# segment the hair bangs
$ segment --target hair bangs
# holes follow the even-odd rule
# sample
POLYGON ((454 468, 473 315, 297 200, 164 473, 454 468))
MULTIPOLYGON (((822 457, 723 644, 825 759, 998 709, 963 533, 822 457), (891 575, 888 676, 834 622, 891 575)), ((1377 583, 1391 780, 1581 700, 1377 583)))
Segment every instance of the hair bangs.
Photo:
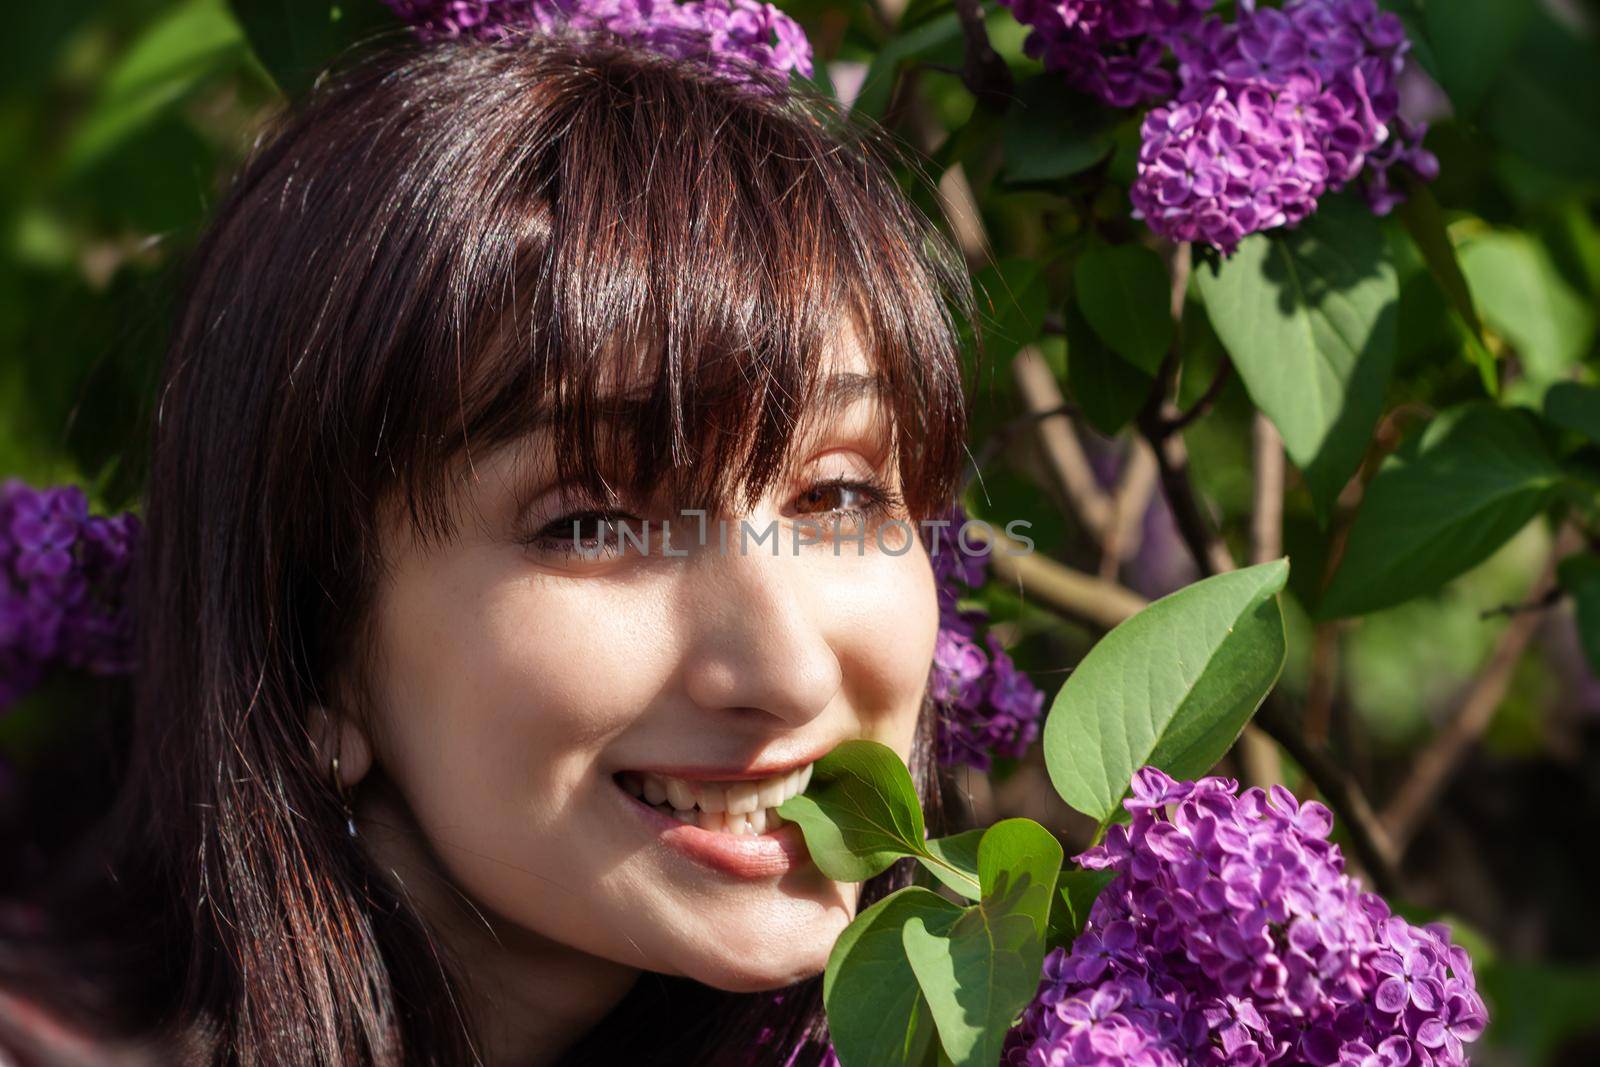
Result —
POLYGON ((728 514, 758 499, 786 467, 801 428, 827 418, 843 394, 823 378, 827 354, 853 339, 878 383, 903 500, 912 516, 932 515, 954 496, 964 455, 965 405, 956 315, 971 308, 960 254, 904 199, 878 146, 820 102, 795 96, 763 97, 653 55, 592 48, 583 63, 542 71, 539 47, 521 51, 463 43, 449 62, 502 65, 498 107, 455 108, 455 125, 478 126, 469 150, 487 154, 461 172, 480 176, 478 188, 456 188, 437 224, 457 236, 441 275, 442 303, 420 321, 433 382, 412 383, 403 394, 425 398, 420 416, 441 448, 405 462, 412 516, 432 515, 437 533, 454 525, 441 501, 430 499, 447 467, 539 431, 547 431, 557 479, 610 503, 664 491, 678 506, 728 514))

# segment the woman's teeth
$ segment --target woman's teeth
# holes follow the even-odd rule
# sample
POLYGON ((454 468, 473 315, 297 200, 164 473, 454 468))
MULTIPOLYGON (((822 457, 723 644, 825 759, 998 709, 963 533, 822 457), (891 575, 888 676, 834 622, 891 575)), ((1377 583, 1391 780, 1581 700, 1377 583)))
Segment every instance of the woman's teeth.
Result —
POLYGON ((662 810, 683 822, 697 824, 701 829, 736 834, 763 834, 784 824, 775 809, 789 798, 803 792, 812 777, 812 765, 808 764, 783 774, 757 781, 717 782, 686 780, 648 773, 626 772, 618 775, 618 782, 627 792, 662 810))

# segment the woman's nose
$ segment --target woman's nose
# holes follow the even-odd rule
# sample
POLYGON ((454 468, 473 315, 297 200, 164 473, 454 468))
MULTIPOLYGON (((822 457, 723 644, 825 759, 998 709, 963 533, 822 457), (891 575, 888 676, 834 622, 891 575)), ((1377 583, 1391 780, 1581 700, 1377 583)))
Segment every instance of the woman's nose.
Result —
POLYGON ((843 682, 841 664, 828 638, 816 559, 782 544, 775 556, 770 545, 741 547, 731 542, 725 551, 704 551, 690 568, 684 604, 692 637, 686 649, 685 684, 689 698, 703 709, 762 712, 793 726, 799 726, 822 714, 838 692, 843 682))

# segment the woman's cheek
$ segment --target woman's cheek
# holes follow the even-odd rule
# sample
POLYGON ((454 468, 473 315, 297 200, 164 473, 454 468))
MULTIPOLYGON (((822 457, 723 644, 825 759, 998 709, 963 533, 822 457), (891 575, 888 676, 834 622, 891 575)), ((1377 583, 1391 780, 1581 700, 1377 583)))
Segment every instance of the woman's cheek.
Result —
POLYGON ((834 588, 842 590, 831 606, 838 620, 840 638, 836 645, 847 683, 856 686, 850 701, 861 711, 863 735, 892 747, 904 758, 908 758, 931 667, 938 627, 937 591, 926 555, 919 544, 899 557, 871 551, 857 563, 849 581, 835 581, 834 588))

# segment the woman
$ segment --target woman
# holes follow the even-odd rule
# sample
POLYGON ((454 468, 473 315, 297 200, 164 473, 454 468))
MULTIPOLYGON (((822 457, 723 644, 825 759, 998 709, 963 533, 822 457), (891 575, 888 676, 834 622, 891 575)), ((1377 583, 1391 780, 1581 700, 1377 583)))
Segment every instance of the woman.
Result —
POLYGON ((691 65, 601 42, 539 38, 493 46, 449 41, 370 57, 327 80, 254 155, 195 255, 160 389, 138 598, 144 623, 131 759, 117 808, 68 885, 44 893, 53 920, 8 936, 0 1018, 73 1020, 97 1042, 85 1062, 350 1064, 815 1062, 823 1053, 818 975, 834 940, 862 904, 901 883, 903 870, 859 888, 825 880, 772 810, 840 740, 874 736, 907 758, 936 817, 926 688, 938 618, 929 558, 908 525, 945 509, 957 483, 965 414, 955 318, 970 306, 959 257, 901 196, 878 151, 816 100, 748 90, 691 65))

